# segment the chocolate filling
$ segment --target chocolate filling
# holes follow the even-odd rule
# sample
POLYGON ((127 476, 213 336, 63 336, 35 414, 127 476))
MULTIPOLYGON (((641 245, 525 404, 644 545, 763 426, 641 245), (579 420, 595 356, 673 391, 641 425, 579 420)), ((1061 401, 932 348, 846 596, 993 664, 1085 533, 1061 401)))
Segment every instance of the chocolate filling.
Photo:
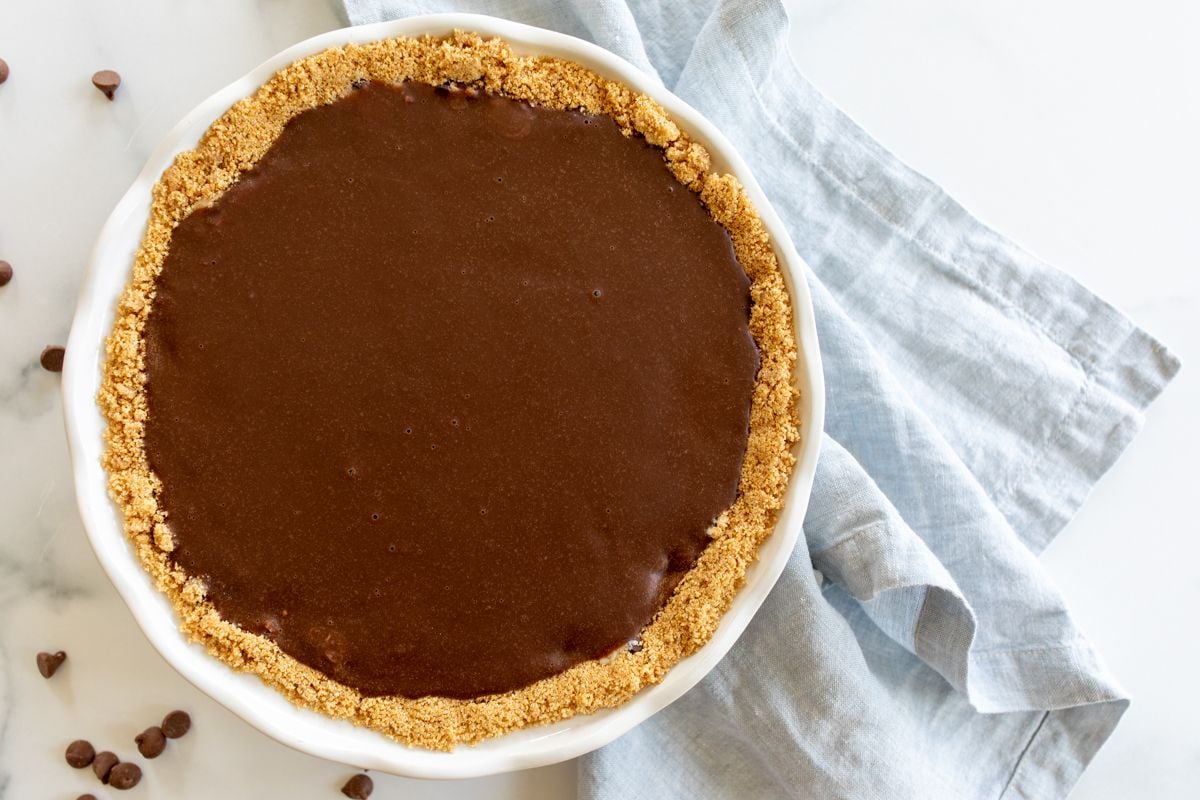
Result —
POLYGON ((174 540, 174 563, 207 582, 209 599, 224 618, 271 639, 294 658, 368 695, 474 697, 515 689, 619 648, 646 626, 707 544, 707 528, 736 498, 759 354, 748 331, 749 285, 726 232, 664 166, 661 151, 620 131, 610 118, 543 109, 485 93, 368 83, 335 102, 296 116, 264 157, 210 207, 196 210, 175 229, 146 326, 146 452, 174 540))

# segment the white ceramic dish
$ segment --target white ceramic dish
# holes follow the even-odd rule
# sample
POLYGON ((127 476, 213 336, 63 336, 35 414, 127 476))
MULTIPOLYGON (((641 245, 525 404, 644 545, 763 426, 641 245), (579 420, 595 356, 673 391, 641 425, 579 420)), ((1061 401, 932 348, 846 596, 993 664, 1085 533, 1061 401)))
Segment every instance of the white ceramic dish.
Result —
POLYGON ((705 676, 735 643, 779 576, 798 539, 811 488, 823 422, 824 389, 811 302, 804 276, 806 269, 783 226, 748 169, 723 135, 708 121, 637 68, 598 46, 561 34, 485 16, 448 13, 329 32, 293 46, 203 102, 168 134, 105 224, 83 283, 68 345, 63 380, 64 406, 78 501, 88 535, 100 561, 152 644, 188 680, 264 733, 301 751, 361 767, 422 778, 464 778, 545 765, 576 757, 608 743, 681 696, 705 676), (376 733, 296 707, 253 676, 235 672, 181 635, 172 606, 153 586, 124 536, 119 511, 106 492, 106 475, 101 466, 103 419, 95 401, 101 376, 103 346, 149 214, 151 187, 179 152, 194 147, 207 127, 236 101, 250 94, 274 73, 293 61, 328 48, 404 35, 445 34, 457 28, 506 39, 517 52, 558 56, 576 61, 657 99, 680 126, 708 147, 716 170, 736 174, 756 205, 770 233, 792 295, 800 353, 795 379, 801 392, 802 441, 798 446, 798 463, 788 491, 786 509, 710 643, 672 669, 660 684, 646 689, 622 707, 522 731, 446 753, 407 748, 376 733))

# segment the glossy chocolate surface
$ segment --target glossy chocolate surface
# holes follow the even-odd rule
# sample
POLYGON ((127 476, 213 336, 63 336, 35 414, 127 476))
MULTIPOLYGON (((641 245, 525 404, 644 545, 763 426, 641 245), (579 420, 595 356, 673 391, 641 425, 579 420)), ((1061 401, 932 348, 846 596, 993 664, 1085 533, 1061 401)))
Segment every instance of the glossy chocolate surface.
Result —
POLYGON ((147 324, 147 452, 176 543, 173 561, 208 582, 210 599, 223 617, 271 639, 294 658, 369 695, 473 697, 515 689, 621 647, 648 623, 705 546, 710 522, 734 501, 746 444, 758 354, 748 330, 749 285, 725 231, 666 169, 660 150, 621 133, 609 118, 535 108, 511 99, 411 84, 366 84, 337 102, 297 116, 259 163, 210 207, 195 212, 175 230, 147 324))

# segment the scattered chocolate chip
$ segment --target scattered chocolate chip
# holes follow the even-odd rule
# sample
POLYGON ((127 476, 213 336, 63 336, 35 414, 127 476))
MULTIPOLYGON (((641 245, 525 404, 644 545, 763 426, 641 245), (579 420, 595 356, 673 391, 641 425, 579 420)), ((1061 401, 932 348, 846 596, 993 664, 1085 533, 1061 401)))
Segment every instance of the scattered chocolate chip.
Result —
POLYGON ((79 796, 76 800, 97 800, 96 796, 89 793, 90 794, 84 794, 79 796))
POLYGON ((176 710, 167 714, 164 718, 161 724, 161 729, 166 738, 174 739, 182 737, 190 730, 191 722, 190 716, 185 712, 181 710, 176 710))
MULTIPOLYGON (((48 679, 53 676, 65 660, 68 655, 63 651, 59 651, 54 653, 43 652, 39 652, 36 657, 37 666, 40 673, 44 678, 48 679)), ((46 365, 46 352, 42 353, 42 365, 48 369, 52 369, 46 365)), ((60 355, 58 362, 58 369, 53 371, 61 371, 62 360, 60 355)))
POLYGON ((92 765, 93 771, 102 783, 108 784, 110 779, 110 775, 112 771, 120 762, 118 757, 110 751, 103 751, 95 755, 92 765))
POLYGON ((152 726, 135 737, 135 742, 139 751, 144 758, 151 759, 155 758, 164 751, 166 744, 166 738, 162 729, 157 726, 152 726))
POLYGON ((120 762, 112 768, 107 782, 114 788, 120 790, 131 789, 140 782, 142 775, 140 767, 136 764, 128 762, 120 762))
POLYGON ((65 759, 70 766, 76 769, 80 769, 88 766, 93 763, 96 754, 94 748, 91 743, 85 740, 77 740, 70 743, 67 748, 65 754, 65 759))
POLYGON ((2 59, 0 59, 0 84, 3 84, 7 79, 10 73, 9 65, 2 59))
POLYGON ((11 265, 9 262, 0 260, 0 286, 4 286, 10 282, 13 276, 13 270, 11 265))
POLYGON ((94 86, 106 96, 109 100, 113 99, 116 91, 122 82, 120 76, 117 72, 110 70, 102 70, 95 73, 92 77, 92 82, 94 86))
POLYGON ((62 372, 65 353, 65 347, 58 345, 45 346, 40 356, 40 362, 42 367, 46 370, 52 372, 62 372))
POLYGON ((348 780, 341 790, 342 794, 353 800, 367 800, 373 791, 373 782, 371 778, 364 774, 356 774, 348 780))
POLYGON ((636 640, 629 643, 627 647, 628 652, 635 654, 641 652, 644 648, 642 643, 640 640, 636 640))

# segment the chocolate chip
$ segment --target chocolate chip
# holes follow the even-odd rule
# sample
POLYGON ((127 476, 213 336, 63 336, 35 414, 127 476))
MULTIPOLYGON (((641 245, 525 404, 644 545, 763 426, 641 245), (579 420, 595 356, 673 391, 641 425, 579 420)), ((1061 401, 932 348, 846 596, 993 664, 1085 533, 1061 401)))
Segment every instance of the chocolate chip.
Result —
POLYGON ((130 789, 137 785, 140 781, 142 776, 142 772, 139 766, 133 763, 127 762, 121 762, 112 768, 109 777, 108 783, 114 788, 120 790, 125 790, 130 789))
POLYGON ((79 796, 76 800, 97 800, 96 796, 89 793, 90 794, 84 794, 79 796))
POLYGON ((176 710, 167 714, 164 718, 161 724, 161 729, 166 738, 174 739, 182 737, 190 730, 191 722, 190 716, 185 712, 181 710, 176 710))
POLYGON ((0 260, 0 286, 4 286, 10 282, 13 276, 13 270, 11 264, 6 261, 0 260))
POLYGON ((110 70, 102 70, 95 73, 92 77, 92 82, 94 86, 106 96, 109 100, 113 99, 116 91, 122 82, 120 76, 117 72, 110 70))
POLYGON ((643 644, 640 640, 636 640, 629 643, 627 647, 628 652, 635 654, 641 652, 644 648, 643 644))
POLYGON ((7 79, 10 73, 9 65, 2 59, 0 59, 0 84, 3 84, 7 79))
POLYGON ((371 778, 364 774, 356 774, 348 780, 341 790, 342 794, 353 800, 367 800, 373 791, 373 782, 371 778))
POLYGON ((49 345, 44 348, 40 356, 40 361, 42 368, 50 372, 61 372, 63 368, 63 364, 65 355, 65 347, 58 345, 49 345))
POLYGON ((115 754, 110 751, 103 751, 95 755, 92 766, 94 772, 101 782, 105 784, 109 783, 111 771, 121 762, 115 754))
POLYGON ((67 748, 65 754, 66 762, 73 768, 80 769, 88 766, 93 763, 96 754, 94 748, 91 743, 85 740, 77 740, 70 743, 67 748))
POLYGON ((162 729, 157 726, 152 726, 136 736, 135 741, 138 749, 142 756, 148 759, 153 759, 162 753, 166 745, 166 738, 162 729))
MULTIPOLYGON (((59 651, 54 653, 43 652, 39 652, 36 657, 37 666, 39 671, 44 678, 48 679, 53 676, 65 660, 68 655, 63 651, 59 651)), ((42 358, 43 366, 46 366, 46 355, 44 351, 42 358)), ((58 369, 53 371, 61 371, 61 356, 58 362, 58 369)))

